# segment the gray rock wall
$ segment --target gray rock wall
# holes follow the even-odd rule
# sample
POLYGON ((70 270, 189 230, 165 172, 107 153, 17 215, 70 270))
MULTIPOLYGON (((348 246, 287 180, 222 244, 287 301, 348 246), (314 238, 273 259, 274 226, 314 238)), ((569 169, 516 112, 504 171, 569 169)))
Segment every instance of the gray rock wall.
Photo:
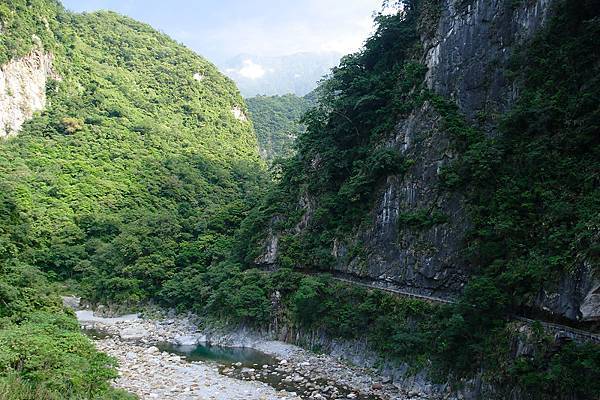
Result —
POLYGON ((550 314, 558 315, 573 320, 578 320, 587 322, 600 320, 600 276, 595 276, 591 263, 585 261, 575 269, 561 276, 556 286, 545 288, 539 294, 534 304, 540 309, 550 314))
MULTIPOLYGON (((404 176, 390 176, 379 192, 379 199, 375 205, 371 227, 363 231, 347 243, 336 243, 334 254, 339 258, 338 270, 376 279, 382 279, 423 294, 451 297, 459 293, 469 276, 469 269, 462 260, 460 252, 464 235, 469 226, 463 199, 459 194, 443 192, 439 188, 439 172, 455 158, 449 135, 441 129, 440 117, 430 105, 426 104, 399 123, 386 145, 397 149, 408 159, 414 160, 415 164, 404 176), (401 214, 409 215, 417 212, 438 213, 447 216, 447 222, 424 229, 402 227, 398 220, 401 214), (345 256, 348 248, 359 243, 366 249, 366 258, 349 260, 345 256)), ((527 1, 515 8, 513 0, 478 0, 470 2, 446 0, 436 33, 432 39, 423 37, 425 48, 422 62, 428 66, 426 85, 438 94, 453 100, 467 117, 473 118, 482 112, 496 112, 506 110, 517 96, 518 90, 506 79, 504 72, 513 49, 533 35, 546 19, 550 6, 550 0, 527 1)), ((493 124, 488 125, 489 134, 494 134, 493 124)))
POLYGON ((547 19, 552 0, 522 0, 519 7, 517 2, 510 0, 474 0, 470 2, 461 0, 445 0, 442 15, 436 36, 427 42, 424 63, 429 67, 426 79, 428 86, 440 95, 454 100, 465 115, 473 118, 479 111, 504 111, 518 95, 518 88, 513 86, 506 78, 504 72, 514 47, 531 38, 547 19))
POLYGON ((450 297, 459 292, 467 276, 458 253, 464 232, 468 226, 463 207, 463 199, 457 194, 441 192, 438 188, 440 169, 452 160, 454 156, 450 147, 450 141, 446 134, 439 129, 440 118, 432 107, 426 104, 397 125, 395 134, 388 145, 396 148, 408 159, 414 160, 415 164, 403 177, 390 176, 380 191, 379 199, 376 203, 370 228, 360 232, 354 242, 347 245, 338 244, 337 254, 345 254, 340 250, 358 243, 365 248, 365 256, 349 260, 345 257, 338 257, 337 270, 371 278, 385 280, 422 294, 450 297), (399 221, 399 215, 423 211, 443 213, 449 221, 426 229, 404 227, 399 221))
MULTIPOLYGON (((382 145, 394 148, 415 163, 404 176, 390 176, 377 191, 370 222, 353 237, 339 237, 333 242, 332 253, 337 260, 336 271, 366 278, 386 281, 404 290, 420 294, 451 298, 458 295, 472 273, 461 257, 464 237, 469 225, 464 199, 457 193, 449 193, 439 189, 440 171, 455 159, 449 134, 443 130, 441 118, 430 104, 425 104, 399 123, 382 145), (417 213, 438 214, 447 217, 445 222, 422 228, 408 227, 399 219, 417 213)), ((444 0, 440 18, 435 35, 422 34, 424 50, 421 62, 427 66, 426 85, 436 93, 455 102, 463 114, 483 127, 488 135, 497 135, 493 117, 508 110, 520 94, 518 85, 505 77, 511 55, 517 47, 533 37, 549 17, 553 0, 444 0)), ((600 320, 600 277, 594 276, 589 265, 582 264, 572 272, 563 276, 557 286, 546 288, 535 301, 536 307, 549 313, 572 319, 600 320)), ((315 200, 305 194, 298 205, 306 211, 296 231, 304 229, 308 224, 315 206, 315 200)), ((267 241, 265 261, 275 262, 278 242, 272 237, 267 241)))

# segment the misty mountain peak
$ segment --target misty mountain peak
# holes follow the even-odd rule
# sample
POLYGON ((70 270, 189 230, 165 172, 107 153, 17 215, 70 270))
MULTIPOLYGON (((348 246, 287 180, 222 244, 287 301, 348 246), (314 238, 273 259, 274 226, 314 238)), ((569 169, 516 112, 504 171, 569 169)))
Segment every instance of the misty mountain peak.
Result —
POLYGON ((258 95, 282 95, 291 93, 299 96, 303 96, 314 90, 321 79, 328 74, 331 68, 338 64, 342 54, 334 52, 324 52, 318 53, 305 52, 282 56, 260 56, 248 54, 241 54, 219 65, 220 69, 228 76, 235 81, 244 97, 252 97, 258 95))

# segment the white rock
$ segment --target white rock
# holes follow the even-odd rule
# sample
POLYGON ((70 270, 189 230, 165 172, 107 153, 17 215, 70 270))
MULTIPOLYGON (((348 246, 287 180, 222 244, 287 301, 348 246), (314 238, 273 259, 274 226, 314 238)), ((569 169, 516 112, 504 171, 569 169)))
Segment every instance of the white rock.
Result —
POLYGON ((13 60, 4 65, 0 65, 0 138, 17 134, 23 124, 33 116, 34 112, 42 110, 46 107, 46 88, 47 78, 54 75, 52 67, 53 56, 37 50, 22 58, 13 60))
POLYGON ((176 344, 182 346, 193 346, 206 342, 206 336, 202 335, 184 335, 182 336, 177 336, 173 339, 176 344))
POLYGON ((231 111, 235 118, 240 121, 247 121, 248 119, 247 117, 241 108, 237 106, 236 106, 232 108, 231 111))
POLYGON ((160 351, 157 347, 153 346, 152 346, 147 349, 146 349, 145 353, 150 354, 155 354, 160 352, 160 351))
POLYGON ((126 328, 122 330, 119 332, 119 336, 124 340, 139 340, 146 336, 149 334, 147 330, 141 327, 129 327, 131 328, 126 328))

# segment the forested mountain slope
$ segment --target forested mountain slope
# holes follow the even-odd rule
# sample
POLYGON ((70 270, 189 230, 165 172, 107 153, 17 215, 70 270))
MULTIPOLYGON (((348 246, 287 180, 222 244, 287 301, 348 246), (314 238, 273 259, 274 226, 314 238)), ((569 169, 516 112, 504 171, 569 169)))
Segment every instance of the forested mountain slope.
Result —
POLYGON ((280 96, 257 96, 246 100, 258 139, 261 156, 270 162, 276 158, 292 156, 294 149, 294 143, 297 136, 303 132, 305 128, 300 121, 306 112, 315 105, 309 96, 301 97, 291 94, 280 96))
POLYGON ((162 281, 170 277, 164 266, 177 264, 189 266, 195 262, 194 245, 185 244, 202 237, 206 247, 225 239, 230 220, 251 201, 261 168, 255 136, 244 113, 245 106, 234 85, 206 61, 145 25, 111 13, 74 15, 59 11, 60 24, 56 25, 46 51, 54 56, 53 68, 59 79, 48 79, 49 100, 47 109, 25 125, 19 135, 3 143, 0 149, 3 193, 10 195, 30 231, 24 236, 23 257, 65 278, 83 276, 96 286, 123 292, 124 300, 141 293, 140 285, 149 285, 157 289, 162 281), (180 248, 188 248, 189 259, 179 260, 175 257, 180 248))
POLYGON ((91 302, 133 307, 149 302, 195 312, 205 320, 267 330, 287 340, 318 347, 334 340, 363 343, 399 370, 396 382, 445 398, 596 399, 600 389, 600 346, 548 335, 540 326, 513 320, 514 314, 560 320, 593 331, 598 313, 598 123, 599 65, 596 41, 600 28, 600 3, 596 0, 498 0, 408 0, 396 2, 398 13, 377 16, 377 30, 360 52, 345 57, 321 88, 318 105, 302 120, 308 128, 297 137, 296 154, 273 164, 272 182, 267 182, 247 109, 233 84, 206 61, 147 26, 110 12, 77 15, 66 12, 55 0, 10 0, 0 3, 0 105, 2 112, 0 167, 0 392, 19 393, 18 398, 120 398, 106 383, 116 373, 110 360, 95 351, 58 299, 58 290, 74 290, 91 302), (377 282, 382 279, 406 291, 456 299, 454 304, 440 305, 353 286, 315 272, 336 272, 377 282))
MULTIPOLYGON (((306 308, 303 322, 337 337, 356 338, 355 332, 361 332, 384 353, 405 360, 432 360, 436 372, 445 371, 454 376, 476 376, 478 371, 490 371, 484 379, 516 390, 495 396, 541 398, 597 397, 597 373, 573 361, 574 357, 597 366, 600 359, 598 345, 584 349, 557 344, 524 354, 510 351, 519 328, 506 322, 515 314, 596 329, 600 311, 598 240, 600 145, 598 132, 599 56, 594 40, 600 29, 600 3, 596 1, 403 1, 404 12, 378 18, 378 30, 359 53, 345 57, 326 83, 318 106, 304 119, 309 129, 297 139, 298 154, 278 166, 279 183, 244 223, 238 255, 247 266, 312 272, 328 271, 388 284, 412 293, 455 299, 458 303, 432 318, 430 309, 384 314, 382 306, 376 318, 363 311, 374 306, 369 299, 329 289, 327 282, 302 285, 291 301, 323 306, 321 322, 312 321, 306 308), (587 384, 574 384, 579 375, 587 384)), ((493 396, 480 387, 475 390, 483 399, 493 396)))
POLYGON ((2 131, 12 137, 0 141, 0 364, 0 392, 15 390, 20 380, 39 385, 33 398, 59 398, 45 390, 79 398, 101 396, 109 390, 105 380, 114 374, 109 365, 78 332, 78 325, 64 313, 53 289, 40 270, 54 280, 78 279, 77 290, 91 300, 107 299, 132 304, 152 297, 179 271, 201 269, 223 257, 237 225, 254 200, 262 181, 263 165, 244 103, 234 84, 207 61, 148 26, 110 12, 77 15, 67 12, 54 0, 11 0, 0 3, 0 65, 0 113, 11 121, 2 131))

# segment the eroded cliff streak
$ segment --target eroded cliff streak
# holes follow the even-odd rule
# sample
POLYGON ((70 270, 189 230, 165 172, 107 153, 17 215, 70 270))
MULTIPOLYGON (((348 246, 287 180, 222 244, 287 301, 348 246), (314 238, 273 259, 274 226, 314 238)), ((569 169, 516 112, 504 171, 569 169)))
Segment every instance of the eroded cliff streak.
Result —
POLYGON ((46 104, 46 87, 47 79, 53 74, 52 69, 53 56, 40 50, 36 50, 26 56, 12 61, 0 67, 0 138, 16 135, 20 130, 23 124, 32 117, 35 112, 43 110, 46 104))

